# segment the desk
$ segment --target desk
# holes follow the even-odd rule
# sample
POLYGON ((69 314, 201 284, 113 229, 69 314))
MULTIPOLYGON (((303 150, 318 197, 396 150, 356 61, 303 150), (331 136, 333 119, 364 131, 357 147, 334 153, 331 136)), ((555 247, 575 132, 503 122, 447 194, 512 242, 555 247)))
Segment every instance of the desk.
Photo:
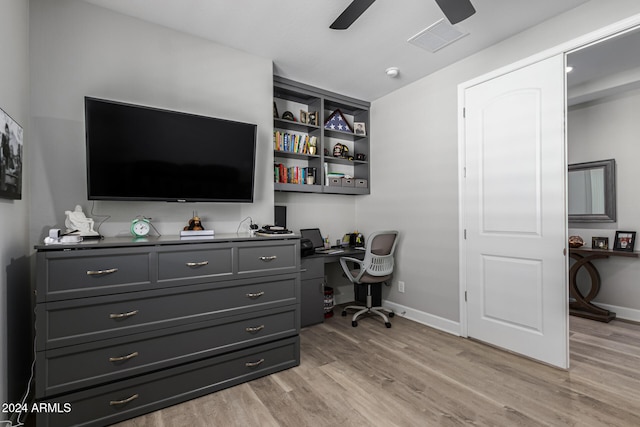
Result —
POLYGON ((569 253, 570 257, 576 261, 571 267, 569 273, 569 287, 570 295, 576 300, 570 303, 570 314, 576 316, 583 317, 608 323, 616 317, 616 314, 591 303, 599 292, 601 283, 599 272, 591 262, 596 259, 603 259, 611 256, 632 257, 638 258, 638 252, 630 252, 585 248, 570 248, 569 253), (578 272, 581 268, 585 268, 589 275, 591 280, 591 288, 586 296, 581 293, 578 287, 577 280, 577 276, 578 272))
POLYGON ((346 256, 359 259, 364 259, 365 251, 352 248, 345 248, 343 252, 336 254, 315 254, 301 259, 301 327, 309 326, 313 324, 322 323, 324 319, 324 288, 325 266, 326 264, 339 262, 340 258, 346 256))

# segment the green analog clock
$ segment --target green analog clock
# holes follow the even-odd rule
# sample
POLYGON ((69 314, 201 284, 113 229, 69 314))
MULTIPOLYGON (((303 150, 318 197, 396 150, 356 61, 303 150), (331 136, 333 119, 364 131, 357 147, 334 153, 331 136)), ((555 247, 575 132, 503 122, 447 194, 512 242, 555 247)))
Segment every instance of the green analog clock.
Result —
POLYGON ((149 219, 143 217, 141 218, 137 218, 132 221, 130 229, 132 234, 137 237, 143 237, 148 235, 150 231, 151 227, 151 223, 150 223, 149 219))

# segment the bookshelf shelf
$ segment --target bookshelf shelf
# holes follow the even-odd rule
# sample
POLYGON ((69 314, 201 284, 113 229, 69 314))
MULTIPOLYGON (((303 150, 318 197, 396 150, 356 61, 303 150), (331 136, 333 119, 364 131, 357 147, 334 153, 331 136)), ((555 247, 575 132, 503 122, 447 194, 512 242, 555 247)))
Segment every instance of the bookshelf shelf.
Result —
POLYGON ((287 158, 294 159, 309 160, 320 159, 320 156, 300 153, 291 152, 278 150, 274 150, 274 157, 279 158, 287 158))
POLYGON ((334 164, 351 165, 365 165, 369 163, 366 161, 354 160, 350 160, 342 158, 330 157, 325 157, 324 160, 325 162, 334 164))
POLYGON ((274 180, 284 180, 283 175, 287 175, 287 181, 292 175, 306 177, 309 171, 314 172, 315 184, 292 184, 288 182, 274 182, 274 191, 357 195, 369 194, 370 171, 369 162, 370 147, 369 143, 370 139, 369 113, 370 103, 327 91, 274 75, 274 180), (324 128, 324 123, 336 109, 340 110, 348 124, 353 128, 355 122, 361 122, 365 124, 367 135, 363 135, 324 128), (326 181, 325 176, 326 172, 342 173, 366 183, 366 187, 346 187, 325 185, 326 181), (304 141, 313 139, 316 143, 316 152, 312 155, 298 145, 288 145, 284 151, 281 145, 282 140, 276 138, 276 133, 297 137, 304 141), (332 156, 335 144, 346 144, 350 155, 363 154, 366 160, 351 160, 332 156), (304 113, 315 113, 317 123, 304 123, 304 113), (291 113, 296 120, 281 119, 285 112, 291 113))
POLYGON ((321 128, 318 126, 311 125, 293 121, 280 119, 274 119, 274 127, 281 129, 302 132, 312 132, 321 128))
POLYGON ((281 183, 275 182, 274 187, 275 191, 295 192, 306 193, 321 193, 324 186, 320 185, 294 184, 286 183, 281 183))
POLYGON ((351 132, 347 132, 328 129, 324 130, 326 136, 341 139, 349 141, 355 141, 366 140, 368 136, 357 135, 351 132))

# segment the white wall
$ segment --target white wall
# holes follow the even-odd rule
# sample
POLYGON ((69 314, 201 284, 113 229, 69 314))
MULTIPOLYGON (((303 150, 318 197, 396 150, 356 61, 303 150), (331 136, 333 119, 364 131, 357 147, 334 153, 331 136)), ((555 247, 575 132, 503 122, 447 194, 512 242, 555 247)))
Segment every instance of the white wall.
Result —
MULTIPOLYGON (((356 199, 361 196, 295 193, 279 192, 275 194, 275 205, 286 206, 287 210, 287 228, 298 233, 300 229, 319 227, 324 237, 329 237, 331 243, 335 244, 337 239, 341 239, 346 232, 359 231, 366 234, 375 230, 358 230, 355 225, 356 221, 355 207, 356 199)), ((338 263, 332 263, 325 267, 325 277, 327 285, 333 288, 335 301, 338 304, 353 301, 353 286, 342 274, 342 270, 338 263)))
MULTIPOLYGON (((617 222, 600 224, 570 224, 569 235, 580 235, 590 247, 591 237, 608 237, 612 248, 616 230, 627 230, 640 232, 640 200, 637 189, 638 161, 640 157, 640 145, 638 141, 640 126, 636 113, 640 110, 640 90, 635 90, 626 93, 575 106, 569 110, 568 121, 568 163, 576 163, 614 158, 616 163, 617 222)), ((620 316, 640 321, 640 291, 638 277, 640 277, 640 259, 612 257, 606 260, 599 260, 594 262, 600 272, 602 288, 595 302, 609 306, 620 316)), ((640 249, 640 245, 636 244, 636 250, 640 249)), ((589 281, 588 275, 583 280, 589 281)))
POLYGON ((31 132, 34 148, 29 152, 32 174, 30 233, 31 244, 39 242, 50 227, 64 228, 64 212, 79 204, 89 213, 92 207, 86 195, 84 123, 84 96, 92 96, 258 124, 256 187, 253 204, 216 204, 212 203, 174 204, 155 202, 96 202, 91 215, 98 222, 103 214, 112 216, 99 230, 106 235, 128 234, 130 221, 138 215, 150 216, 162 234, 177 234, 196 209, 206 228, 212 228, 218 233, 236 232, 241 220, 250 215, 258 224, 273 223, 272 84, 272 61, 248 54, 156 25, 115 13, 78 0, 32 0, 30 13, 31 29, 31 132))
MULTIPOLYGON (((16 325, 15 309, 16 305, 23 308, 23 302, 16 302, 15 297, 29 295, 29 265, 26 257, 29 253, 27 234, 28 205, 26 201, 29 197, 28 180, 29 166, 23 163, 23 175, 22 200, 12 200, 0 199, 0 280, 0 404, 17 398, 16 393, 22 393, 27 385, 24 378, 16 379, 14 374, 18 371, 22 372, 21 363, 14 364, 16 351, 26 343, 30 348, 30 328, 28 324, 16 325), (17 340, 15 330, 22 331, 17 340), (10 362, 12 372, 8 372, 10 362)), ((24 152, 30 151, 32 143, 27 129, 28 121, 28 55, 29 27, 28 16, 29 2, 24 0, 4 0, 0 8, 0 52, 2 52, 2 70, 0 74, 0 107, 24 128, 23 148, 24 152)), ((27 298, 26 313, 22 313, 29 321, 30 313, 27 298)), ((0 420, 5 419, 7 414, 0 414, 0 420)), ((28 360, 28 354, 22 354, 28 360)))
POLYGON ((455 323, 459 321, 458 245, 457 94, 458 84, 565 42, 640 12, 640 3, 635 0, 622 0, 602 1, 594 0, 519 34, 373 102, 371 125, 372 131, 371 174, 376 183, 372 185, 372 194, 358 199, 356 206, 357 227, 369 230, 391 227, 399 229, 401 234, 394 287, 386 296, 389 301, 407 310, 407 314, 431 324, 442 324, 455 330, 455 323), (406 281, 406 294, 397 293, 396 280, 406 281))

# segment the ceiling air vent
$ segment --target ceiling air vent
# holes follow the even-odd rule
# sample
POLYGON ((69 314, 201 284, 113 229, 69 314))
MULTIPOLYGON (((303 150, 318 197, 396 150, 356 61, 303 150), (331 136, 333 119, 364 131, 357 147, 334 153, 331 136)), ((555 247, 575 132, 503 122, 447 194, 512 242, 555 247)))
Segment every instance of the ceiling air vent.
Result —
POLYGON ((433 53, 454 42, 464 37, 470 33, 466 32, 463 32, 449 23, 443 18, 426 28, 407 40, 410 43, 433 53))

